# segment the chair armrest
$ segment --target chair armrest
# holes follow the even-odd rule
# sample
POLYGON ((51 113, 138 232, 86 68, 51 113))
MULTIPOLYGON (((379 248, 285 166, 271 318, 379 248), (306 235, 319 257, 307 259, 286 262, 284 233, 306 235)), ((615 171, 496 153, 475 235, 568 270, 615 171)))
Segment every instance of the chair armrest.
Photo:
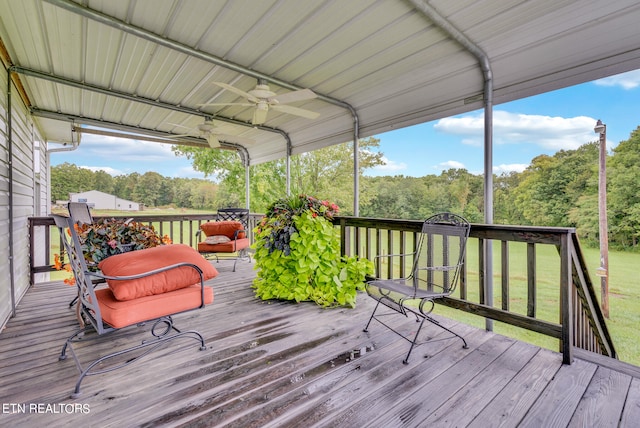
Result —
POLYGON ((458 267, 462 265, 463 264, 460 264, 456 265, 444 265, 438 266, 424 267, 418 268, 418 270, 435 271, 449 271, 457 269, 458 267))
POLYGON ((238 236, 241 233, 245 233, 245 237, 248 237, 247 231, 243 229, 239 229, 234 232, 232 240, 236 240, 239 239, 238 236))
POLYGON ((197 265, 185 262, 182 262, 149 271, 134 275, 122 276, 111 276, 102 274, 97 272, 85 271, 85 275, 96 277, 105 280, 129 280, 138 279, 181 267, 187 266, 192 268, 197 271, 200 278, 200 283, 204 286, 204 277, 203 272, 197 265))
POLYGON ((130 300, 141 297, 161 294, 196 284, 203 288, 206 280, 215 277, 218 273, 206 260, 190 247, 183 245, 177 248, 158 247, 125 254, 106 259, 103 263, 113 262, 108 266, 102 264, 100 273, 84 271, 86 276, 106 279, 116 300, 130 300), (140 256, 148 257, 142 252, 148 252, 151 261, 146 268, 140 264, 140 256), (167 256, 177 252, 176 257, 177 263, 171 263, 167 256), (133 257, 133 263, 130 263, 130 257, 133 257))
POLYGON ((410 253, 390 254, 384 254, 376 256, 375 256, 373 261, 376 271, 375 275, 377 276, 373 279, 377 279, 381 278, 380 272, 378 271, 380 266, 380 259, 390 259, 396 257, 402 257, 415 256, 416 252, 415 251, 410 253))
POLYGON ((416 254, 416 252, 410 252, 412 253, 393 254, 387 254, 379 255, 374 257, 374 260, 380 258, 400 257, 407 256, 412 256, 416 254))

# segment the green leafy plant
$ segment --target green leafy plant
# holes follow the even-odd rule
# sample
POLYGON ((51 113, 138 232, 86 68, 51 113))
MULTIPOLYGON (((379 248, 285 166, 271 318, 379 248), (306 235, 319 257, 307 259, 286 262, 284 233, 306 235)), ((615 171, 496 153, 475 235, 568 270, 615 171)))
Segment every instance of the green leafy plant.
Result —
MULTIPOLYGON (((148 225, 138 222, 111 218, 98 220, 91 224, 73 225, 78 236, 88 269, 94 271, 98 270, 97 264, 101 261, 110 256, 130 251, 154 247, 163 244, 171 244, 171 239, 166 235, 161 238, 152 225, 148 225)), ((59 254, 54 254, 54 269, 59 270, 65 270, 71 274, 71 267, 68 263, 63 264, 59 254)), ((75 279, 72 275, 63 281, 69 285, 75 285, 75 279)), ((67 228, 66 233, 70 233, 67 228)))
POLYGON ((340 252, 340 239, 339 232, 333 225, 331 220, 339 208, 335 204, 306 195, 279 199, 268 208, 266 215, 256 229, 255 257, 258 273, 253 285, 257 296, 264 300, 274 299, 302 301, 313 301, 322 306, 355 306, 357 290, 363 288, 365 275, 373 273, 373 264, 368 260, 355 257, 341 257, 340 252))

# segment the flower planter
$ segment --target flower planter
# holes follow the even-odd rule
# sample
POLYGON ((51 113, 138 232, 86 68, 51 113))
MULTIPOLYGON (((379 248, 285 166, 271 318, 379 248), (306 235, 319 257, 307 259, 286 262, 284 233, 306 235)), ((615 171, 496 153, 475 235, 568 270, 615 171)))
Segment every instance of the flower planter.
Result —
POLYGON ((275 299, 297 301, 312 301, 324 307, 339 306, 355 307, 357 291, 363 288, 365 275, 373 273, 373 265, 369 260, 355 257, 343 257, 340 253, 340 238, 339 233, 330 220, 338 209, 337 205, 305 195, 281 199, 270 206, 265 217, 256 229, 255 255, 257 276, 253 283, 256 296, 264 300, 275 299))
POLYGON ((108 219, 105 218, 90 224, 84 224, 76 226, 85 258, 91 266, 110 256, 136 250, 155 247, 162 244, 171 242, 168 236, 162 237, 155 231, 154 227, 139 222, 112 218, 108 219))

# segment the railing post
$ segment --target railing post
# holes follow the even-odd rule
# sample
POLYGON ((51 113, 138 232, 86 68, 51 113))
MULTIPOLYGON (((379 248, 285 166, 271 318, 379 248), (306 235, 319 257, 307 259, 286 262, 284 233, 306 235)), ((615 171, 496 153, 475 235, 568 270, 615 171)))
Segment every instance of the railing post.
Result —
POLYGON ((571 264, 571 248, 572 242, 568 233, 564 233, 560 237, 560 288, 561 314, 562 336, 561 349, 563 356, 563 364, 571 364, 573 360, 572 352, 573 342, 573 306, 571 300, 572 273, 571 264))
POLYGON ((342 217, 339 221, 340 227, 340 237, 341 253, 343 256, 347 256, 347 248, 346 227, 346 219, 342 217))
MULTIPOLYGON (((34 271, 35 261, 35 245, 31 244, 29 247, 29 259, 30 281, 30 286, 33 286, 35 283, 35 275, 34 271)), ((35 240, 34 238, 35 234, 35 228, 32 220, 29 218, 29 239, 32 244, 35 240)), ((48 249, 48 245, 46 248, 48 249)))

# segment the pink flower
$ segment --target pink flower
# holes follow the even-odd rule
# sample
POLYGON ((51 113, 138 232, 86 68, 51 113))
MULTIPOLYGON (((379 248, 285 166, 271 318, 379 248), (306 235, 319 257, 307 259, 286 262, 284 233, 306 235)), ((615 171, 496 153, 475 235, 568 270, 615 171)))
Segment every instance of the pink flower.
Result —
POLYGON ((117 245, 117 241, 116 241, 113 239, 111 240, 107 243, 112 249, 115 249, 117 245))

